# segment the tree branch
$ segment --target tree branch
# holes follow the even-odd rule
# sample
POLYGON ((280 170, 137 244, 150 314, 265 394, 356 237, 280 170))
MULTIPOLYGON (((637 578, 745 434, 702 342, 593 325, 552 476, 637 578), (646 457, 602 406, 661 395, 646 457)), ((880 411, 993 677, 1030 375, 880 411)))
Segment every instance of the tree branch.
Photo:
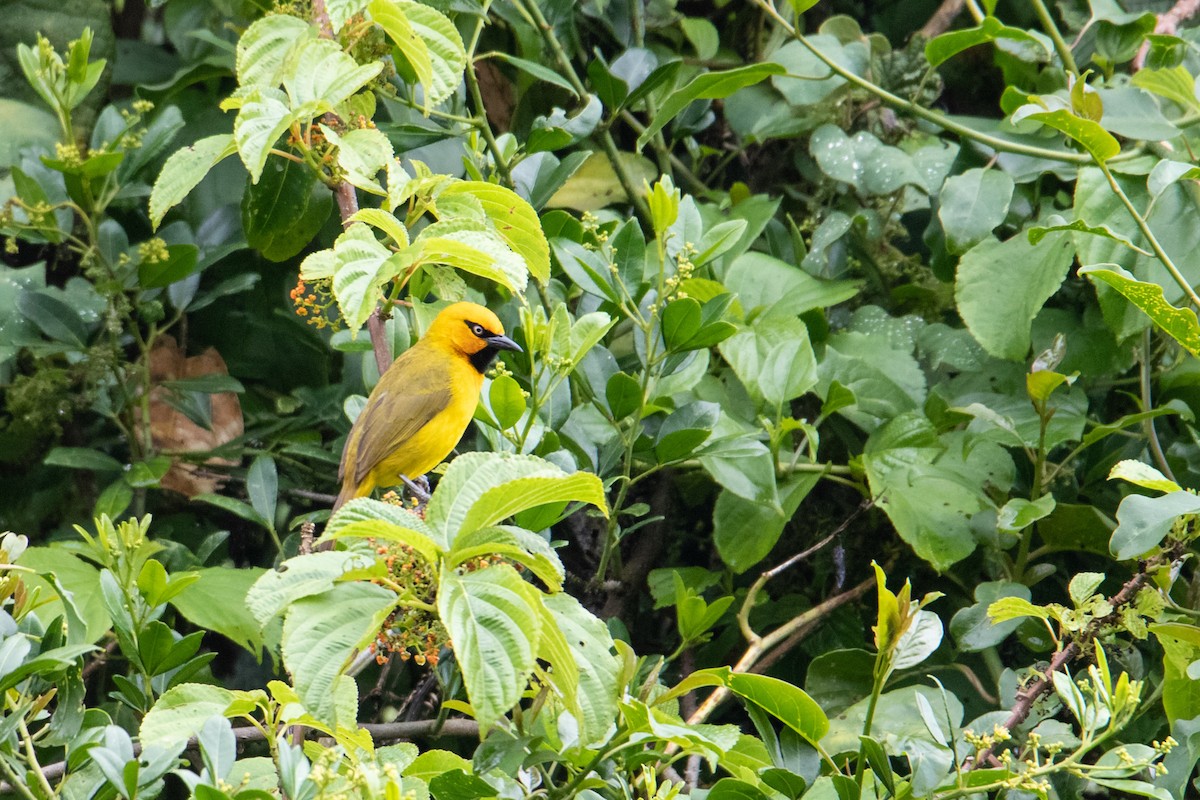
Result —
MULTIPOLYGON (((1053 675, 1084 652, 1080 642, 1092 642, 1104 628, 1117 620, 1120 609, 1134 601, 1138 593, 1151 579, 1151 572, 1158 567, 1172 563, 1184 555, 1182 545, 1176 544, 1173 548, 1141 564, 1139 571, 1109 600, 1113 610, 1109 615, 1093 620, 1078 639, 1069 643, 1053 656, 1047 668, 1040 678, 1019 692, 1008 717, 1001 725, 1010 732, 1027 719, 1036 700, 1053 688, 1053 675)), ((971 769, 994 766, 994 746, 979 751, 971 769)))

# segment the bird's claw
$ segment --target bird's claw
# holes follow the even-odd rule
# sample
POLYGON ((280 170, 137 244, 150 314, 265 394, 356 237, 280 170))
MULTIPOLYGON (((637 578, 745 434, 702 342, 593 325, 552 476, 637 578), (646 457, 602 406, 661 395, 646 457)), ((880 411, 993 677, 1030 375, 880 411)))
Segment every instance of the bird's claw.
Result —
POLYGON ((414 480, 404 475, 400 475, 401 480, 411 493, 418 501, 422 507, 429 502, 431 496, 429 483, 427 478, 423 475, 419 476, 414 480))

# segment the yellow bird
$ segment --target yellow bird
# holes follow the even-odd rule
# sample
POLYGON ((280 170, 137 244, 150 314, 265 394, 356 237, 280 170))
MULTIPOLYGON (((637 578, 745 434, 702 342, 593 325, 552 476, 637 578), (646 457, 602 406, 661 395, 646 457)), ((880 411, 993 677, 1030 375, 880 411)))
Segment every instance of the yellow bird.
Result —
POLYGON ((442 309, 419 342, 402 354, 382 375, 347 437, 339 470, 340 492, 333 507, 335 511, 350 499, 366 496, 377 486, 394 486, 406 478, 417 479, 438 465, 456 446, 475 412, 486 369, 500 350, 522 351, 505 333, 494 312, 471 302, 459 302, 442 309))

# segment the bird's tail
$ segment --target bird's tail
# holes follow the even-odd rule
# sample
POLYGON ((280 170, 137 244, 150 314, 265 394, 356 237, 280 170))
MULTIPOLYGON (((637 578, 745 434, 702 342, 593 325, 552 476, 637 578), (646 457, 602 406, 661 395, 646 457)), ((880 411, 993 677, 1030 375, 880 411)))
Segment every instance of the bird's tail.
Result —
POLYGON ((374 486, 373 482, 368 478, 361 483, 356 485, 352 478, 347 477, 343 482, 341 489, 332 507, 332 511, 335 512, 349 500, 369 495, 374 486))

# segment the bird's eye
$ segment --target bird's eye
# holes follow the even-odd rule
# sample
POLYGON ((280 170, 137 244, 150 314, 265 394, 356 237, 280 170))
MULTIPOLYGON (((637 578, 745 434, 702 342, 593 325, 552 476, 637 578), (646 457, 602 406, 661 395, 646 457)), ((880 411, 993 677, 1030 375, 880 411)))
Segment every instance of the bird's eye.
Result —
POLYGON ((478 324, 474 324, 472 327, 472 331, 476 336, 481 337, 485 334, 485 330, 482 326, 478 324))

